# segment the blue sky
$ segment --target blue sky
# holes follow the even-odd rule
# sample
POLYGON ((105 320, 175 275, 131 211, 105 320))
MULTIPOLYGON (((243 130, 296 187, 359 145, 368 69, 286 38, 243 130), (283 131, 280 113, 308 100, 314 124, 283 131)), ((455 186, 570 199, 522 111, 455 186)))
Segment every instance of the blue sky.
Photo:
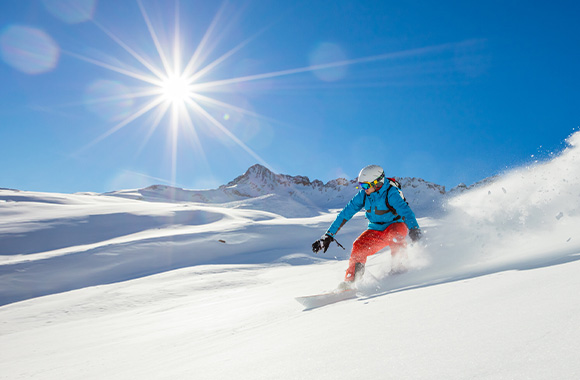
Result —
POLYGON ((258 162, 277 172, 327 181, 339 177, 354 178, 366 164, 382 164, 389 176, 420 177, 450 188, 462 182, 469 184, 513 167, 548 158, 563 148, 563 142, 580 124, 580 107, 578 63, 580 43, 579 5, 569 1, 350 1, 218 1, 5 0, 0 3, 0 187, 49 192, 109 191, 160 183, 195 189, 214 188, 231 180, 258 162))

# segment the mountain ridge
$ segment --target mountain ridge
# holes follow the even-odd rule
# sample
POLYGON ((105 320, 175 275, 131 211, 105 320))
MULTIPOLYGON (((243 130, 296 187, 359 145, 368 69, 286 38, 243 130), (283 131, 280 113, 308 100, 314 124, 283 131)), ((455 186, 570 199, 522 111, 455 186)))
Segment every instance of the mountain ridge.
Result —
MULTIPOLYGON (((208 204, 221 204, 236 208, 253 208, 259 210, 273 212, 287 217, 312 216, 330 210, 344 207, 359 190, 357 178, 350 180, 343 178, 334 179, 325 183, 319 179, 310 180, 308 176, 298 175, 278 174, 259 163, 248 168, 246 172, 216 189, 193 190, 158 184, 141 189, 117 191, 103 194, 152 201, 177 202, 196 202, 208 204)), ((410 177, 396 178, 401 183, 404 194, 412 208, 421 215, 430 215, 440 211, 445 200, 451 192, 447 192, 444 186, 433 183, 420 178, 410 177)), ((457 189, 463 191, 467 187, 457 189)))

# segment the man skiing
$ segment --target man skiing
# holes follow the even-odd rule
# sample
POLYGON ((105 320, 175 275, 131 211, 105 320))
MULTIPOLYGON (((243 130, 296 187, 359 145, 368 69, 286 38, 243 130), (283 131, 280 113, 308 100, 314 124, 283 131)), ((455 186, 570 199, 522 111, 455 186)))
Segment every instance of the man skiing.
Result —
POLYGON ((359 211, 365 207, 369 227, 354 241, 344 284, 350 286, 363 275, 367 257, 376 253, 387 246, 391 247, 391 253, 394 257, 400 250, 406 247, 405 239, 408 234, 414 243, 421 238, 421 231, 415 216, 402 194, 396 181, 387 178, 385 184, 385 176, 383 168, 377 165, 369 165, 360 171, 358 178, 361 189, 344 208, 339 214, 323 236, 312 244, 312 249, 316 254, 321 250, 326 253, 329 245, 343 225, 351 219, 359 211))

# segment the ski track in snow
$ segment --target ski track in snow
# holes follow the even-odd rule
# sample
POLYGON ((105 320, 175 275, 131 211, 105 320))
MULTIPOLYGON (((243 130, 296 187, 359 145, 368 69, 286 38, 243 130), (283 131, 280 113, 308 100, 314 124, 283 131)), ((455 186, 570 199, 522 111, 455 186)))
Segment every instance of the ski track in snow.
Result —
MULTIPOLYGON (((579 278, 580 260, 580 131, 568 138, 568 147, 553 159, 508 172, 468 190, 437 199, 441 204, 417 214, 425 236, 420 244, 410 245, 404 264, 410 271, 397 275, 388 274, 397 265, 387 250, 369 258, 366 275, 359 285, 359 298, 304 312, 294 298, 333 289, 344 276, 351 243, 367 224, 360 212, 336 237, 348 249, 344 251, 333 244, 325 255, 312 255, 309 245, 323 233, 335 217, 337 204, 327 203, 322 207, 302 202, 305 198, 290 188, 294 198, 286 205, 281 195, 203 203, 176 198, 176 190, 164 188, 146 192, 126 191, 107 194, 55 194, 0 190, 0 306, 0 378, 76 379, 183 378, 293 379, 298 378, 334 379, 349 376, 387 378, 490 378, 574 379, 580 377, 580 333, 575 324, 580 313, 579 278), (171 199, 159 197, 172 190, 171 199)), ((242 176, 228 188, 240 190, 257 178, 242 176)), ((179 197, 210 197, 209 193, 180 190, 179 197)), ((414 188, 413 197, 427 194, 424 189, 414 188)), ((425 205, 432 201, 412 198, 412 202, 425 205)))

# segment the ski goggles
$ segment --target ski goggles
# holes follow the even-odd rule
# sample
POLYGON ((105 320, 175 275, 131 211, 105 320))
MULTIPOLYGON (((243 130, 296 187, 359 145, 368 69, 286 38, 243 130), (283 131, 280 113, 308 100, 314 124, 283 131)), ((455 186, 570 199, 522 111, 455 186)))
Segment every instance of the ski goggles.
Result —
MULTIPOLYGON (((371 189, 370 188, 374 186, 371 183, 367 182, 359 182, 360 187, 365 190, 371 189)), ((378 181, 374 181, 375 183, 378 181)))
POLYGON ((376 187, 377 184, 382 181, 384 177, 384 172, 380 177, 375 180, 371 182, 359 182, 360 187, 365 190, 367 190, 371 188, 372 187, 376 187))

